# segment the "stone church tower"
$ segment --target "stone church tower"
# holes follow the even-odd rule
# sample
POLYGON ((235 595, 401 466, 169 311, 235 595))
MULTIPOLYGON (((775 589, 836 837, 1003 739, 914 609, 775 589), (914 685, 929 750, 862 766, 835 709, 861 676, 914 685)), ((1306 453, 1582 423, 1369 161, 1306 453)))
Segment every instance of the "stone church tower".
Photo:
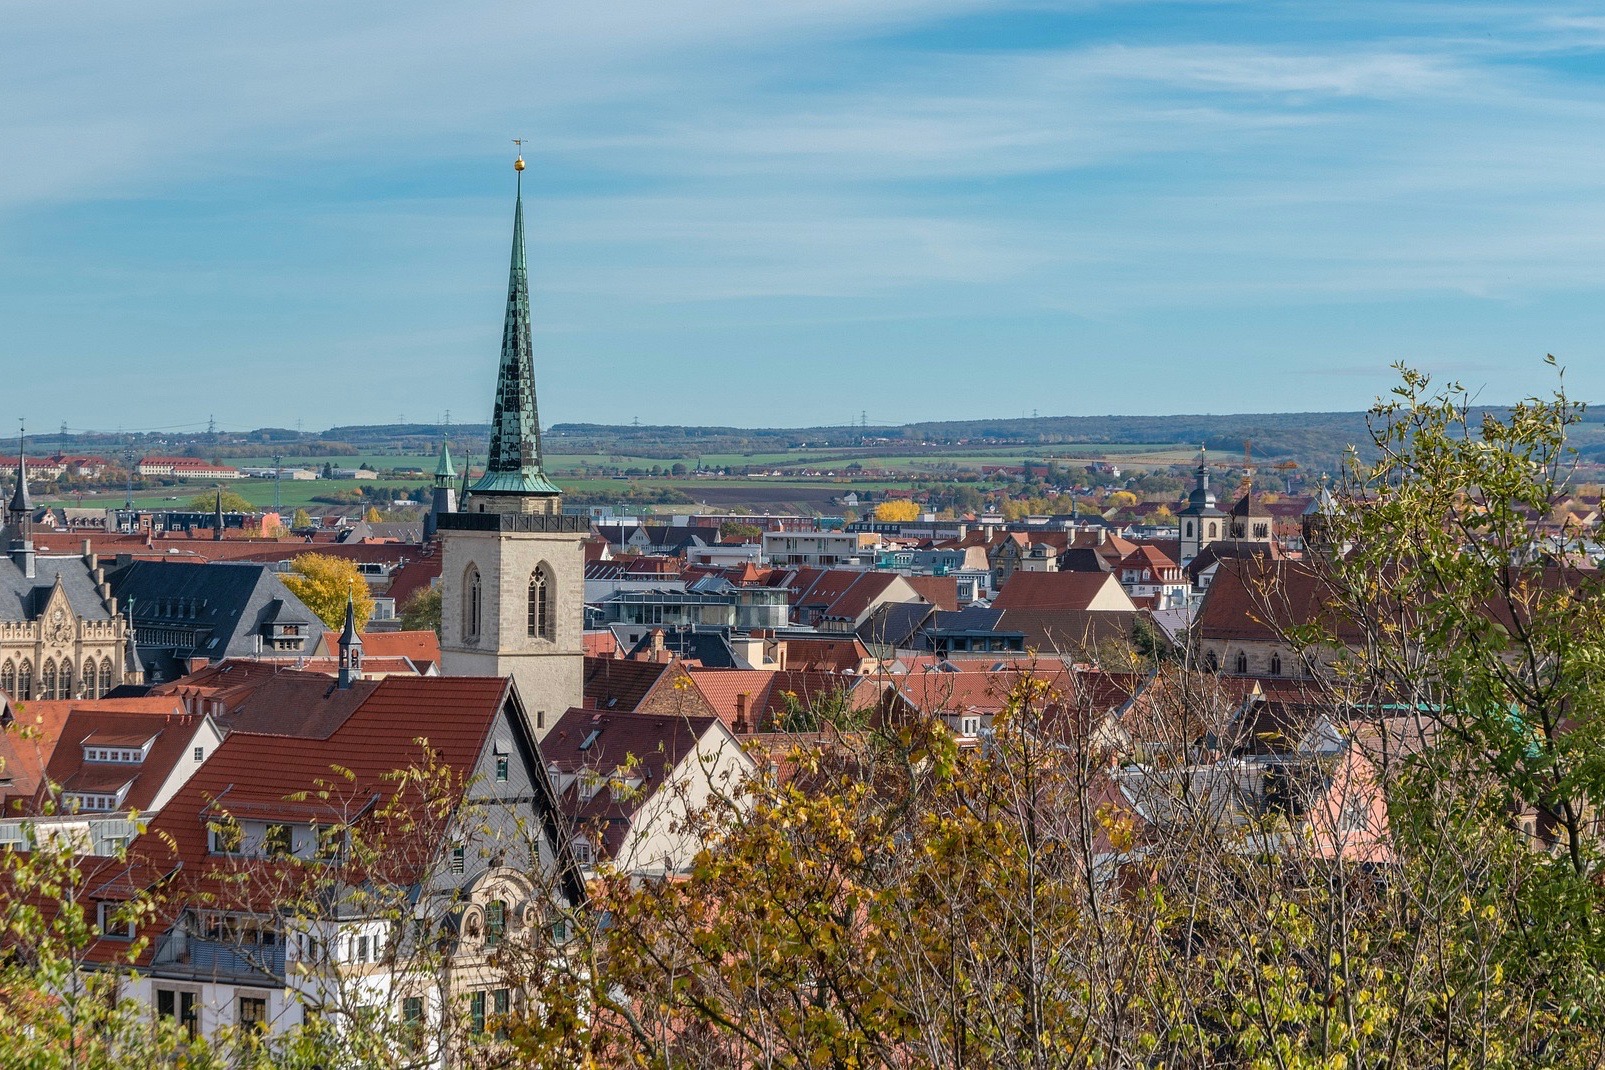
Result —
POLYGON ((1185 567, 1210 544, 1226 536, 1227 514, 1218 508, 1216 496, 1209 486, 1207 453, 1201 446, 1196 476, 1196 484, 1185 507, 1177 514, 1179 545, 1178 563, 1185 567))
POLYGON ((587 517, 562 515, 560 490, 544 476, 534 377, 521 188, 522 157, 515 162, 518 178, 509 287, 486 473, 471 485, 459 511, 439 513, 436 522, 442 549, 442 670, 448 675, 513 676, 538 738, 569 708, 582 704, 584 559, 583 544, 590 531, 587 517))

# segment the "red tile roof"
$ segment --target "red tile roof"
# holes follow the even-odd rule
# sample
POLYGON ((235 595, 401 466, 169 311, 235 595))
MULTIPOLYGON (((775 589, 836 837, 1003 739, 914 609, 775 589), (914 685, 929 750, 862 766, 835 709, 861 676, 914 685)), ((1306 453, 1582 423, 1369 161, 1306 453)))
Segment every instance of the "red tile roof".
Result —
POLYGON ((741 721, 745 732, 763 732, 776 730, 793 701, 805 708, 816 702, 833 698, 845 691, 852 709, 864 709, 874 704, 880 693, 869 677, 818 672, 716 669, 692 669, 690 676, 717 716, 734 732, 741 721))
MULTIPOLYGON (((857 575, 826 608, 823 615, 827 618, 837 620, 856 621, 870 611, 877 602, 887 596, 888 592, 902 577, 894 573, 864 572, 857 575)), ((816 590, 824 584, 816 585, 816 590)))
POLYGON ((1062 572, 1019 572, 1012 575, 992 603, 993 608, 1011 610, 1088 610, 1089 606, 1112 585, 1114 590, 1119 590, 1119 585, 1110 573, 1062 572))
POLYGON ((611 630, 606 631, 588 631, 583 633, 582 640, 585 655, 590 657, 613 658, 618 654, 618 640, 611 630))
POLYGON ((1270 642, 1279 642, 1289 628, 1319 624, 1333 630, 1340 641, 1358 641, 1360 637, 1352 617, 1340 608, 1333 589, 1305 563, 1261 556, 1221 561, 1193 625, 1198 635, 1204 639, 1270 642))
POLYGON ((584 799, 579 778, 558 792, 558 805, 575 830, 599 833, 604 853, 612 857, 623 843, 632 820, 683 759, 695 753, 699 742, 717 722, 715 717, 638 713, 617 713, 571 707, 542 739, 541 748, 548 769, 560 774, 591 774, 605 779, 616 773, 640 784, 635 791, 618 799, 606 786, 584 799))
MULTIPOLYGON (((286 893, 277 881, 230 885, 228 875, 255 868, 272 869, 273 862, 214 856, 208 850, 206 816, 220 810, 238 816, 316 822, 344 821, 371 812, 401 791, 420 790, 394 773, 423 764, 426 753, 454 779, 430 788, 459 796, 481 753, 510 686, 506 679, 475 677, 393 677, 374 685, 344 723, 325 738, 233 732, 179 791, 134 845, 131 855, 160 871, 180 865, 189 895, 211 895, 241 909, 269 910, 286 893), (338 785, 328 799, 317 796, 321 783, 338 785), (286 798, 302 790, 314 793, 306 802, 286 798)), ((374 876, 403 885, 415 882, 437 855, 451 816, 422 806, 414 808, 417 826, 387 845, 374 876)))
POLYGON ((44 778, 46 769, 74 702, 36 700, 13 705, 16 719, 0 731, 0 806, 9 811, 24 801, 32 800, 44 778))
POLYGON ((431 554, 407 561, 392 572, 389 586, 386 592, 387 596, 393 598, 398 609, 402 608, 419 592, 432 586, 441 574, 442 560, 439 554, 431 554))
POLYGON ((784 641, 786 649, 785 669, 795 671, 811 671, 835 673, 858 670, 870 655, 863 642, 854 635, 840 638, 787 637, 784 641))
MULTIPOLYGON (((149 810, 158 792, 185 755, 204 718, 187 712, 177 697, 167 697, 75 703, 66 720, 46 770, 48 780, 65 792, 111 794, 129 784, 121 809, 149 810), (143 762, 134 764, 92 762, 85 759, 84 746, 138 747, 150 742, 150 748, 143 762)), ((36 804, 42 805, 45 799, 36 795, 36 804)))
MULTIPOLYGON (((438 634, 431 630, 406 630, 393 632, 377 631, 363 632, 362 637, 365 660, 380 657, 405 657, 417 664, 439 664, 441 656, 438 634)), ((327 638, 326 645, 337 646, 338 638, 327 638)))
POLYGON ((926 601, 945 611, 956 611, 958 607, 957 580, 951 576, 927 576, 916 575, 903 577, 926 601))
POLYGON ((677 659, 664 662, 641 661, 587 656, 584 660, 584 707, 622 713, 634 711, 651 700, 658 699, 680 712, 705 714, 709 712, 700 695, 691 684, 685 665, 677 659))

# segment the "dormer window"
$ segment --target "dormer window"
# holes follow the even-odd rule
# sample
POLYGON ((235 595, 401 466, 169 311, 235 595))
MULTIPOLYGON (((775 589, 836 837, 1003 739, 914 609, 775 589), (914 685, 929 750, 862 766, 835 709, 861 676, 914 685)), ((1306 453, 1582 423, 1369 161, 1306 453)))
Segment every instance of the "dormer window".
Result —
POLYGON ((84 750, 84 760, 88 762, 122 764, 141 764, 148 754, 148 746, 134 747, 121 747, 89 746, 85 745, 84 750))
POLYGON ((69 792, 64 794, 63 801, 72 812, 108 812, 116 810, 122 799, 126 787, 113 794, 99 793, 69 792))
POLYGON ((125 916, 126 903, 111 901, 103 901, 97 904, 97 925, 100 933, 103 937, 122 940, 132 940, 135 934, 134 923, 125 916))

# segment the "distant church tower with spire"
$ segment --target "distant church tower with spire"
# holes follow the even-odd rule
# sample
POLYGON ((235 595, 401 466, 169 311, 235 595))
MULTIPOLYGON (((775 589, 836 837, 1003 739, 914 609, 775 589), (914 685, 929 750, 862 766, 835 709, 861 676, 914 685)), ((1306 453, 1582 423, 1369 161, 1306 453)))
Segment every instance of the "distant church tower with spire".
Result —
MULTIPOLYGON (((517 176, 511 267, 487 463, 484 474, 470 485, 456 512, 444 495, 437 495, 434 521, 442 548, 442 669, 447 675, 512 676, 538 738, 569 708, 582 705, 584 541, 590 532, 587 517, 563 515, 560 490, 544 475, 535 385, 521 187, 524 162, 521 156, 514 163, 517 176)), ((449 486, 450 460, 443 447, 436 486, 449 486)))

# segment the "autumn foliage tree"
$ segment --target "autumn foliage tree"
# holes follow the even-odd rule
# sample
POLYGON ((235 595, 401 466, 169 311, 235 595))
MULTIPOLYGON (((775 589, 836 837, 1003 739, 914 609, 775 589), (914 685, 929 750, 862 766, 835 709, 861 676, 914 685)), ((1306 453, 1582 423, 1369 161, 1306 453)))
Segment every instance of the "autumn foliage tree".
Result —
POLYGON ((874 511, 874 516, 877 521, 889 523, 900 522, 909 522, 917 520, 920 514, 920 509, 917 503, 906 499, 892 499, 876 504, 874 511))
POLYGON ((357 627, 361 629, 372 615, 374 602, 365 580, 354 563, 348 559, 327 554, 307 553, 296 556, 291 562, 290 571, 282 577, 285 585, 312 610, 328 628, 337 629, 343 626, 348 596, 354 604, 357 627))

